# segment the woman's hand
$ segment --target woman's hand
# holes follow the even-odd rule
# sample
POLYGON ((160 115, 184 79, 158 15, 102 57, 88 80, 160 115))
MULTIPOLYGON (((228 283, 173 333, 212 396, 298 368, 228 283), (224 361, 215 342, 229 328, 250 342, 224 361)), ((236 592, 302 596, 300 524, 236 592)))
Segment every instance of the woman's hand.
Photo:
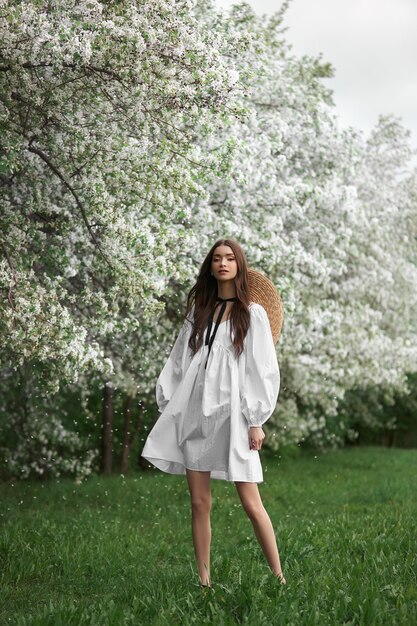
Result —
POLYGON ((250 427, 249 432, 249 446, 251 450, 260 450, 262 446, 263 441, 265 437, 265 434, 261 426, 255 427, 250 427))

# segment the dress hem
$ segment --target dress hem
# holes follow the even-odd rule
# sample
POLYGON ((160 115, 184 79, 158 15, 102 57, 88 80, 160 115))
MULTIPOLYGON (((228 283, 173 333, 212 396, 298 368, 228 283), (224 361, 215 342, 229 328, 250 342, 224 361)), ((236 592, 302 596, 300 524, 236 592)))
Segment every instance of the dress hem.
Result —
POLYGON ((209 471, 211 474, 211 478, 219 480, 224 480, 228 482, 246 482, 259 484, 263 482, 263 477, 248 479, 248 477, 232 477, 227 470, 213 469, 204 470, 204 469, 187 468, 183 463, 176 461, 168 461, 156 457, 146 456, 142 454, 142 456, 158 469, 166 473, 177 475, 186 475, 186 469, 190 469, 192 471, 209 471))

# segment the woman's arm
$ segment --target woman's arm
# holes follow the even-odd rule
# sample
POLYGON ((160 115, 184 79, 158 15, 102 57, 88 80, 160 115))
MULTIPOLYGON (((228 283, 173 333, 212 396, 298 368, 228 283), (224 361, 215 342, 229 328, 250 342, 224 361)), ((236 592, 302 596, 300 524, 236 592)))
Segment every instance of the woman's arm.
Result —
POLYGON ((262 442, 264 435, 261 427, 269 418, 275 409, 280 387, 280 373, 273 339, 268 317, 265 309, 259 304, 255 303, 250 306, 251 317, 250 326, 245 341, 244 375, 241 387, 241 407, 248 424, 250 438, 262 442))
MULTIPOLYGON (((188 343, 192 328, 192 322, 187 318, 183 324, 166 362, 156 382, 156 399, 159 411, 162 413, 185 374, 192 359, 191 352, 188 343)), ((192 320, 193 309, 189 316, 192 320)))

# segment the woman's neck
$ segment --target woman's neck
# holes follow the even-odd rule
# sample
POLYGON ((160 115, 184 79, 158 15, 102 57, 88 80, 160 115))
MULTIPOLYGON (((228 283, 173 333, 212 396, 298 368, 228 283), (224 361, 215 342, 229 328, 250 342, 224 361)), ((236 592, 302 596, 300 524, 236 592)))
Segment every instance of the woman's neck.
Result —
POLYGON ((236 288, 233 280, 232 282, 218 284, 218 297, 222 298, 223 299, 236 297, 236 288))

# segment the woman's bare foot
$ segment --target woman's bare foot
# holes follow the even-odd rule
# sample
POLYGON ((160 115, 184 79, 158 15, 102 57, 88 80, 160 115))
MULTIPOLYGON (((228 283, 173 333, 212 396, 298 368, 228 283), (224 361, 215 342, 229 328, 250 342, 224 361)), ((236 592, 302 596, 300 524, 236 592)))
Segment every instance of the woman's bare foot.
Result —
POLYGON ((210 582, 205 585, 202 583, 200 583, 201 590, 202 589, 212 589, 211 582, 210 582))
POLYGON ((275 575, 279 578, 280 584, 286 584, 286 579, 285 579, 283 574, 282 571, 275 575))

